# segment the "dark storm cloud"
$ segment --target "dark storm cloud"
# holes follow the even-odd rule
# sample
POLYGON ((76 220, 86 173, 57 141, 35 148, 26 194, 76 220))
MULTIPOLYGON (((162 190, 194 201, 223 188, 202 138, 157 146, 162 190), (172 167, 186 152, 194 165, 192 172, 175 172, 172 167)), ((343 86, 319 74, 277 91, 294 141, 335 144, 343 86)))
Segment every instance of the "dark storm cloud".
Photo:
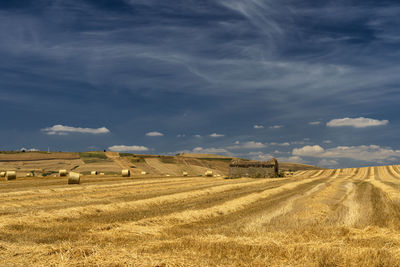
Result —
MULTIPOLYGON (((393 1, 273 1, 251 0, 187 1, 126 0, 110 1, 43 1, 1 1, 0 6, 0 98, 3 123, 12 131, 17 131, 20 138, 3 149, 9 149, 20 144, 24 137, 21 125, 29 125, 34 146, 44 145, 48 142, 74 150, 86 145, 87 139, 74 139, 77 148, 63 138, 42 136, 39 130, 57 124, 94 128, 106 125, 114 134, 94 140, 94 145, 107 147, 117 144, 132 144, 132 138, 150 148, 150 141, 143 137, 145 133, 153 130, 165 133, 164 140, 151 141, 154 152, 165 152, 203 147, 228 147, 236 141, 289 142, 309 138, 316 144, 328 139, 339 145, 390 145, 395 139, 399 128, 396 116, 396 107, 399 97, 399 19, 400 5, 393 1), (310 121, 326 121, 348 117, 363 117, 390 121, 385 138, 371 137, 370 133, 309 126, 310 121), (173 139, 179 134, 206 136, 213 132, 224 134, 224 138, 205 139, 187 138, 173 139), (282 129, 270 130, 273 125, 286 125, 282 129), (264 129, 254 130, 253 125, 265 125, 264 129)), ((2 131, 0 137, 8 138, 13 135, 8 131, 2 131)), ((269 155, 273 152, 267 147, 262 152, 269 155)))

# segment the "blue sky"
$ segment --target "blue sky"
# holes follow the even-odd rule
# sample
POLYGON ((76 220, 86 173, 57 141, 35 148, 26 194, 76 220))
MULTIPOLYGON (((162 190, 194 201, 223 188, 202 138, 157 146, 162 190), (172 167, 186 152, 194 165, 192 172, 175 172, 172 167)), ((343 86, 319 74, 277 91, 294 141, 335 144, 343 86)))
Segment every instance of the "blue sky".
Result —
POLYGON ((400 4, 396 1, 348 1, 233 0, 173 1, 139 0, 51 0, 0 1, 0 150, 14 150, 23 147, 45 150, 78 151, 109 149, 129 151, 135 153, 170 154, 181 152, 212 152, 262 160, 274 156, 281 160, 300 162, 335 168, 384 164, 397 164, 400 158, 398 106, 400 99, 400 4))

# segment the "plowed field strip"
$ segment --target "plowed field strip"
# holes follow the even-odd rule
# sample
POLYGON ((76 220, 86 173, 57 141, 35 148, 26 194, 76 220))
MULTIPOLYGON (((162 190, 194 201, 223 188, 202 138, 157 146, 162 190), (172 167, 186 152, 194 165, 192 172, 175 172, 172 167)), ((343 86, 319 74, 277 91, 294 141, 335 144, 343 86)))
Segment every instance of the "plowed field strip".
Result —
POLYGON ((269 223, 271 220, 280 216, 283 216, 293 211, 295 207, 299 205, 298 203, 315 195, 323 191, 333 183, 338 182, 334 180, 340 175, 341 169, 331 170, 325 171, 325 173, 328 174, 327 180, 322 183, 317 184, 311 188, 306 191, 298 191, 295 195, 291 196, 283 201, 283 199, 278 203, 269 206, 266 202, 267 209, 263 209, 260 213, 253 214, 252 216, 248 216, 249 218, 248 222, 243 222, 246 226, 246 231, 254 231, 259 228, 269 223))
POLYGON ((395 168, 395 166, 384 166, 388 169, 387 170, 392 177, 399 182, 400 182, 400 174, 395 168))
POLYGON ((378 166, 380 167, 375 167, 377 168, 376 171, 377 172, 376 179, 393 187, 397 189, 400 189, 400 180, 396 178, 396 175, 389 166, 378 166))
MULTIPOLYGON (((30 190, 50 188, 55 188, 58 186, 64 187, 67 183, 67 177, 52 177, 50 178, 20 178, 16 180, 4 182, 2 184, 2 188, 0 189, 0 193, 8 193, 16 190, 20 190, 26 188, 30 190)), ((81 179, 81 185, 89 185, 93 184, 93 185, 101 183, 107 183, 124 182, 128 181, 133 178, 122 178, 121 176, 111 177, 107 177, 103 178, 99 176, 95 178, 91 177, 87 177, 83 176, 81 179)))
POLYGON ((49 236, 55 233, 62 235, 62 232, 66 232, 70 235, 71 231, 76 233, 76 238, 84 232, 108 231, 127 222, 133 222, 145 219, 148 220, 161 216, 167 216, 174 213, 192 209, 202 209, 211 207, 215 205, 221 204, 233 198, 245 197, 250 194, 258 193, 274 187, 270 184, 264 184, 260 185, 254 185, 250 187, 240 187, 209 195, 202 195, 187 199, 174 202, 167 205, 153 205, 149 207, 136 209, 122 209, 106 211, 88 215, 82 216, 78 218, 65 218, 49 221, 46 227, 41 227, 30 222, 22 222, 21 220, 10 222, 2 228, 2 236, 0 233, 0 240, 4 239, 8 240, 12 238, 20 241, 22 237, 18 236, 18 233, 25 228, 24 235, 27 240, 36 240, 35 235, 43 239, 43 236, 49 236), (209 201, 211 196, 213 199, 212 203, 209 201), (79 228, 79 232, 76 232, 76 228, 79 228), (17 233, 14 229, 18 229, 17 233), (30 233, 27 238, 27 233, 30 233))
POLYGON ((301 176, 306 173, 311 172, 309 173, 314 173, 314 171, 298 171, 294 173, 293 177, 297 177, 301 176))
POLYGON ((390 166, 395 174, 397 179, 398 177, 400 180, 400 165, 394 165, 390 166))
MULTIPOLYGON (((118 180, 112 181, 99 181, 99 183, 86 185, 85 184, 72 186, 66 184, 66 180, 58 181, 57 186, 53 186, 49 187, 44 185, 43 187, 38 187, 33 190, 20 190, 28 187, 26 186, 21 188, 17 186, 14 190, 4 191, 6 192, 0 192, 0 196, 24 195, 53 193, 56 192, 75 191, 79 192, 88 189, 93 188, 97 190, 104 188, 110 189, 113 187, 142 184, 161 184, 173 182, 185 181, 189 182, 193 180, 200 179, 207 180, 206 178, 183 178, 161 179, 154 179, 156 178, 148 179, 137 179, 125 178, 119 177, 118 180)), ((19 183, 26 183, 27 181, 20 182, 19 179, 15 181, 11 181, 8 183, 15 183, 16 186, 19 183)))
POLYGON ((375 225, 381 227, 393 227, 399 229, 400 215, 399 205, 394 203, 390 198, 393 189, 376 179, 375 168, 371 167, 370 170, 370 176, 368 180, 359 182, 357 185, 356 200, 360 204, 361 218, 359 225, 361 228, 369 225, 375 225))
MULTIPOLYGON (((113 188, 112 192, 107 191, 106 195, 103 194, 106 192, 99 193, 95 191, 91 192, 85 192, 85 196, 78 198, 75 196, 66 195, 61 198, 57 195, 38 199, 30 199, 27 201, 17 201, 18 204, 10 203, 1 205, 0 210, 0 214, 4 215, 9 214, 23 213, 35 211, 36 212, 43 211, 60 210, 69 208, 88 207, 95 205, 115 205, 115 203, 120 203, 136 201, 154 198, 162 196, 166 197, 170 195, 172 196, 179 193, 189 193, 192 191, 207 190, 205 189, 215 188, 221 185, 226 186, 227 181, 219 180, 205 183, 205 181, 201 179, 200 183, 188 183, 184 185, 179 184, 179 188, 174 184, 163 185, 159 188, 153 186, 144 190, 139 187, 132 187, 127 190, 124 188, 113 188)), ((234 185, 235 188, 240 186, 249 187, 267 184, 270 186, 275 187, 287 181, 280 179, 278 180, 249 181, 245 182, 237 180, 232 180, 227 184, 234 185)))
POLYGON ((285 214, 273 221, 269 227, 276 227, 285 222, 284 227, 291 224, 293 225, 298 223, 302 224, 327 223, 332 224, 332 221, 340 220, 336 214, 339 209, 343 209, 344 203, 347 199, 351 191, 350 187, 347 185, 354 179, 364 178, 365 174, 362 170, 356 169, 352 171, 352 176, 348 176, 340 179, 337 178, 327 183, 325 187, 320 190, 314 192, 307 197, 302 198, 297 201, 291 212, 285 214))
MULTIPOLYGON (((231 232, 229 229, 232 229, 232 234, 235 230, 237 235, 239 229, 243 233, 259 232, 260 228, 264 228, 275 218, 281 216, 276 216, 272 218, 264 217, 265 221, 255 221, 259 216, 271 214, 275 211, 277 206, 299 195, 308 195, 314 191, 319 191, 324 185, 327 179, 325 178, 301 184, 294 188, 287 190, 283 190, 276 194, 272 194, 267 198, 258 199, 249 205, 246 205, 245 208, 234 210, 230 212, 226 211, 214 216, 210 215, 189 224, 186 222, 185 226, 175 226, 168 230, 168 233, 173 234, 178 236, 182 234, 190 228, 207 229, 207 234, 217 234, 221 232, 231 232)), ((286 225, 286 221, 283 223, 286 225)))
MULTIPOLYGON (((89 201, 117 201, 119 197, 126 198, 140 198, 141 195, 148 195, 145 197, 151 197, 166 194, 170 191, 173 193, 182 192, 191 188, 195 188, 199 189, 216 186, 224 184, 238 184, 245 183, 245 181, 233 180, 229 181, 219 180, 208 181, 205 179, 194 179, 189 181, 185 180, 181 182, 143 184, 133 183, 125 183, 122 185, 115 185, 110 187, 90 188, 82 188, 81 190, 65 191, 57 192, 50 191, 50 193, 39 193, 30 195, 16 196, 11 196, 4 198, 0 202, 0 211, 6 210, 10 207, 16 208, 34 206, 38 205, 43 206, 49 205, 52 206, 57 206, 57 204, 65 205, 67 202, 71 204, 75 202, 82 204, 89 201), (115 191, 119 191, 116 196, 115 191), (82 192, 86 193, 82 196, 82 192)), ((255 181, 246 181, 250 183, 255 181)))
POLYGON ((259 193, 255 193, 228 201, 220 205, 216 205, 210 208, 205 209, 187 210, 166 216, 162 216, 158 218, 153 218, 150 220, 145 219, 135 223, 130 223, 120 227, 118 231, 136 232, 137 231, 142 232, 144 227, 148 231, 155 233, 159 232, 168 227, 192 223, 234 213, 240 210, 251 208, 250 206, 259 201, 267 198, 274 197, 280 193, 293 190, 304 185, 304 186, 309 187, 317 183, 321 183, 328 178, 316 179, 311 178, 285 184, 277 188, 269 189, 259 193))
MULTIPOLYGON (((187 192, 183 192, 174 194, 159 196, 151 198, 140 200, 122 202, 100 205, 93 205, 68 208, 64 208, 60 210, 44 211, 33 209, 29 215, 25 215, 21 214, 18 219, 22 220, 26 217, 29 217, 31 221, 38 220, 51 220, 61 218, 75 218, 86 215, 95 214, 99 212, 110 211, 125 208, 137 209, 138 208, 147 208, 152 205, 164 205, 178 201, 200 196, 203 195, 209 195, 215 193, 219 193, 224 191, 242 187, 246 185, 240 183, 238 184, 232 184, 216 186, 210 188, 194 190, 187 192)), ((270 179, 266 180, 261 180, 248 183, 250 185, 259 186, 265 184, 271 185, 271 187, 277 187, 282 184, 291 183, 296 183, 291 180, 277 179, 270 179)), ((4 225, 8 221, 15 219, 13 215, 3 215, 0 219, 0 225, 4 225)))
POLYGON ((372 167, 370 168, 371 172, 370 177, 369 176, 368 182, 375 187, 380 190, 385 194, 393 201, 400 202, 400 197, 399 190, 394 187, 392 183, 386 181, 382 181, 379 176, 378 169, 377 167, 372 167))

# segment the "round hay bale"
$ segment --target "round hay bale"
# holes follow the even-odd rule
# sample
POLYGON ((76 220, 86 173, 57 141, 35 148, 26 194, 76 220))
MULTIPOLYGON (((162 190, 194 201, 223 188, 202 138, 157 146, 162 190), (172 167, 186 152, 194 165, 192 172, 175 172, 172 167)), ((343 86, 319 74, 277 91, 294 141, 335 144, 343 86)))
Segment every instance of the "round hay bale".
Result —
POLYGON ((80 184, 80 173, 70 172, 69 175, 68 180, 68 184, 80 184))
POLYGON ((130 170, 129 169, 126 169, 122 170, 121 175, 122 173, 122 177, 130 177, 130 170))
POLYGON ((63 169, 62 169, 60 170, 59 171, 59 175, 60 177, 67 176, 67 170, 63 169))
POLYGON ((146 175, 147 173, 144 171, 141 172, 142 175, 146 175))
POLYGON ((7 171, 6 174, 6 179, 9 180, 15 180, 16 178, 16 172, 14 171, 7 171))
POLYGON ((2 171, 4 172, 0 172, 0 177, 5 177, 6 176, 6 172, 2 171))
POLYGON ((26 177, 32 177, 32 173, 26 173, 26 177))
POLYGON ((106 173, 101 173, 98 175, 104 176, 105 174, 106 173))
POLYGON ((91 175, 97 175, 99 173, 96 171, 91 171, 91 175))
POLYGON ((205 176, 209 177, 213 177, 213 172, 211 170, 207 170, 205 173, 205 176))
POLYGON ((188 176, 188 173, 187 172, 183 172, 182 176, 183 175, 184 176, 188 176))

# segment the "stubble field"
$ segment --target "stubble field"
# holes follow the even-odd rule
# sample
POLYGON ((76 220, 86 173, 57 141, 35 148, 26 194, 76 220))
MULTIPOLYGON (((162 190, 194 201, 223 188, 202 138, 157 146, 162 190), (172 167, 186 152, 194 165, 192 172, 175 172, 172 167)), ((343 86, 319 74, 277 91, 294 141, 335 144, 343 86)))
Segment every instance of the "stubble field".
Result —
POLYGON ((349 266, 399 266, 400 259, 400 165, 349 169, 300 171, 293 177, 273 179, 231 179, 196 177, 171 177, 123 178, 114 176, 96 177, 83 177, 81 185, 67 185, 64 178, 27 178, 0 182, 0 266, 20 266, 24 265, 49 266, 80 266, 84 265, 109 266, 349 266))

